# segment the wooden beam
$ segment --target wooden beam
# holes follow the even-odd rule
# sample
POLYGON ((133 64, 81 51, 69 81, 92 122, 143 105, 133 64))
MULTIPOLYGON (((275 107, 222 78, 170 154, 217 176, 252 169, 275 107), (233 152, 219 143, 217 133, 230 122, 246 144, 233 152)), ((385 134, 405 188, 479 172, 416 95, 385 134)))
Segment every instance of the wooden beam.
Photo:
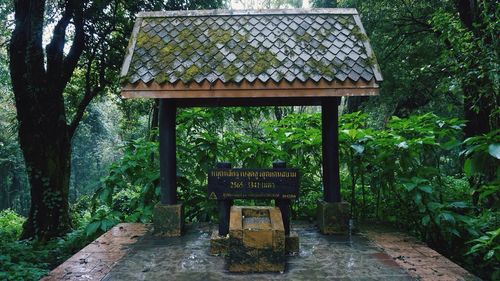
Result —
POLYGON ((162 204, 169 205, 173 205, 177 203, 176 174, 176 105, 172 100, 162 99, 159 106, 159 127, 160 149, 160 184, 161 190, 160 199, 162 204))
POLYGON ((310 89, 295 89, 281 90, 277 89, 273 90, 191 90, 177 90, 165 91, 135 90, 133 91, 123 90, 121 95, 125 98, 160 98, 164 99, 181 98, 187 99, 196 98, 255 98, 278 97, 330 97, 353 96, 373 96, 378 95, 378 88, 361 88, 339 89, 319 89, 314 88, 310 89))
POLYGON ((271 97, 318 97, 341 96, 369 96, 378 94, 378 85, 373 81, 359 81, 355 82, 348 80, 342 82, 321 80, 317 82, 311 81, 302 82, 298 81, 288 82, 283 80, 278 83, 270 80, 266 84, 258 80, 252 83, 245 81, 238 83, 225 83, 218 81, 211 83, 205 80, 199 83, 191 83, 185 84, 181 82, 173 83, 158 84, 154 82, 147 84, 141 82, 136 84, 127 84, 122 89, 122 96, 126 98, 183 98, 187 99, 196 98, 256 98, 260 97, 264 98, 271 97))
POLYGON ((340 187, 339 162, 339 150, 338 127, 338 107, 340 103, 340 98, 324 98, 322 101, 322 144, 323 166, 323 179, 324 201, 329 202, 341 202, 340 187))
POLYGON ((289 98, 204 98, 182 99, 173 99, 178 107, 219 107, 242 106, 248 107, 251 106, 317 106, 321 105, 321 98, 315 97, 308 98, 300 97, 291 97, 289 98))

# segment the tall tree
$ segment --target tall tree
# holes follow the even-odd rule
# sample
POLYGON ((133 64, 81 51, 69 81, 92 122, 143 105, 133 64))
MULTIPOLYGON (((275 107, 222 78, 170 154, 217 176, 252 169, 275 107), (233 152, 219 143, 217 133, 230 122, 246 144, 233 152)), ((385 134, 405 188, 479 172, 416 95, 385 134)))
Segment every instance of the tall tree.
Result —
POLYGON ((28 0, 14 0, 15 26, 11 37, 9 53, 11 78, 19 124, 18 137, 25 161, 31 189, 31 206, 28 218, 23 229, 22 238, 37 237, 44 240, 63 234, 71 228, 68 199, 70 171, 71 141, 88 105, 96 95, 103 92, 116 81, 116 69, 108 69, 116 64, 117 58, 122 56, 126 47, 124 43, 130 34, 134 14, 141 10, 210 8, 222 6, 221 0, 209 1, 129 1, 125 0, 89 1, 66 0, 62 1, 28 0), (65 89, 77 68, 81 68, 85 73, 84 87, 77 103, 71 103, 71 97, 65 96, 65 89), (44 48, 43 42, 44 32, 48 23, 54 23, 50 43, 44 48))
MULTIPOLYGON (((464 94, 464 114, 467 121, 468 121, 464 130, 466 137, 470 137, 485 134, 499 127, 498 96, 499 96, 500 80, 498 72, 499 64, 499 50, 498 17, 500 13, 500 9, 498 1, 470 0, 455 0, 456 7, 462 24, 471 35, 469 43, 475 47, 465 56, 456 53, 464 50, 456 50, 455 56, 459 59, 464 57, 466 61, 460 62, 469 67, 467 78, 462 80, 462 90, 464 94)), ((445 36, 445 39, 454 42, 455 40, 445 36)), ((465 36, 462 34, 457 34, 454 36, 465 36)))

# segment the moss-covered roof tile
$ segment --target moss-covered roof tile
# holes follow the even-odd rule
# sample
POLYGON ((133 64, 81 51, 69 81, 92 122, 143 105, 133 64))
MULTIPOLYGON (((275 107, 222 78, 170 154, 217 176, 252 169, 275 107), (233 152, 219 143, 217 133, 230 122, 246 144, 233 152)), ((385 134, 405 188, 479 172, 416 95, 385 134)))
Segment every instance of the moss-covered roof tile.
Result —
POLYGON ((212 83, 219 80, 225 83, 232 82, 240 83, 244 80, 252 82, 258 79, 263 82, 285 80, 291 82, 298 80, 304 82, 308 80, 318 81, 322 79, 343 81, 349 79, 355 82, 360 80, 381 82, 382 78, 356 9, 313 9, 309 10, 235 11, 187 11, 139 13, 132 36, 128 54, 123 65, 121 81, 131 83, 156 81, 158 84, 182 82, 187 83, 208 81, 212 83))

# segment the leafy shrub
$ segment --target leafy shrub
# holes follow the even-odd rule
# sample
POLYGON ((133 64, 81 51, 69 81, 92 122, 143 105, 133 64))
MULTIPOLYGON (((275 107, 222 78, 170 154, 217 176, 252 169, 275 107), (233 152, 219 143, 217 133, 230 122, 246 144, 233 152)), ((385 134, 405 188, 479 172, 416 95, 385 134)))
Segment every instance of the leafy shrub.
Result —
POLYGON ((472 246, 466 254, 469 255, 477 255, 482 256, 483 263, 482 267, 489 267, 493 268, 491 275, 491 280, 498 280, 500 277, 500 269, 498 266, 500 263, 500 228, 494 229, 496 230, 486 232, 485 234, 469 242, 472 246))
POLYGON ((3 243, 17 240, 20 235, 22 230, 22 226, 25 220, 24 218, 13 211, 9 209, 0 211, 0 243, 3 243))
POLYGON ((69 233, 63 237, 44 243, 34 240, 29 240, 17 241, 22 230, 22 225, 25 219, 11 210, 4 210, 0 212, 0 280, 38 280, 46 274, 53 268, 61 263, 83 247, 95 238, 95 236, 88 237, 83 230, 83 227, 69 233))

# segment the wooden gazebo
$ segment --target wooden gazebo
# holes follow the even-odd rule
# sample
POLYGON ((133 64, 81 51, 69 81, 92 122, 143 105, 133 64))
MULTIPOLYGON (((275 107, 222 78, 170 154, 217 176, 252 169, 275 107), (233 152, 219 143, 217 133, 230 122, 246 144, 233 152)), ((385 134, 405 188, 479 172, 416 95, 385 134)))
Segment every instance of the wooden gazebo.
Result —
POLYGON ((225 10, 146 12, 138 14, 121 72, 122 96, 126 98, 160 98, 160 151, 161 203, 155 212, 155 226, 162 220, 168 221, 168 225, 158 226, 166 235, 179 235, 182 222, 182 207, 177 203, 176 186, 176 163, 175 133, 176 108, 181 107, 230 106, 317 105, 322 106, 323 154, 323 180, 324 202, 320 203, 320 224, 323 232, 334 232, 327 224, 337 224, 329 213, 342 212, 340 192, 338 136, 338 105, 342 96, 369 96, 378 94, 378 84, 383 79, 359 16, 355 9, 296 9, 292 10, 225 10))

